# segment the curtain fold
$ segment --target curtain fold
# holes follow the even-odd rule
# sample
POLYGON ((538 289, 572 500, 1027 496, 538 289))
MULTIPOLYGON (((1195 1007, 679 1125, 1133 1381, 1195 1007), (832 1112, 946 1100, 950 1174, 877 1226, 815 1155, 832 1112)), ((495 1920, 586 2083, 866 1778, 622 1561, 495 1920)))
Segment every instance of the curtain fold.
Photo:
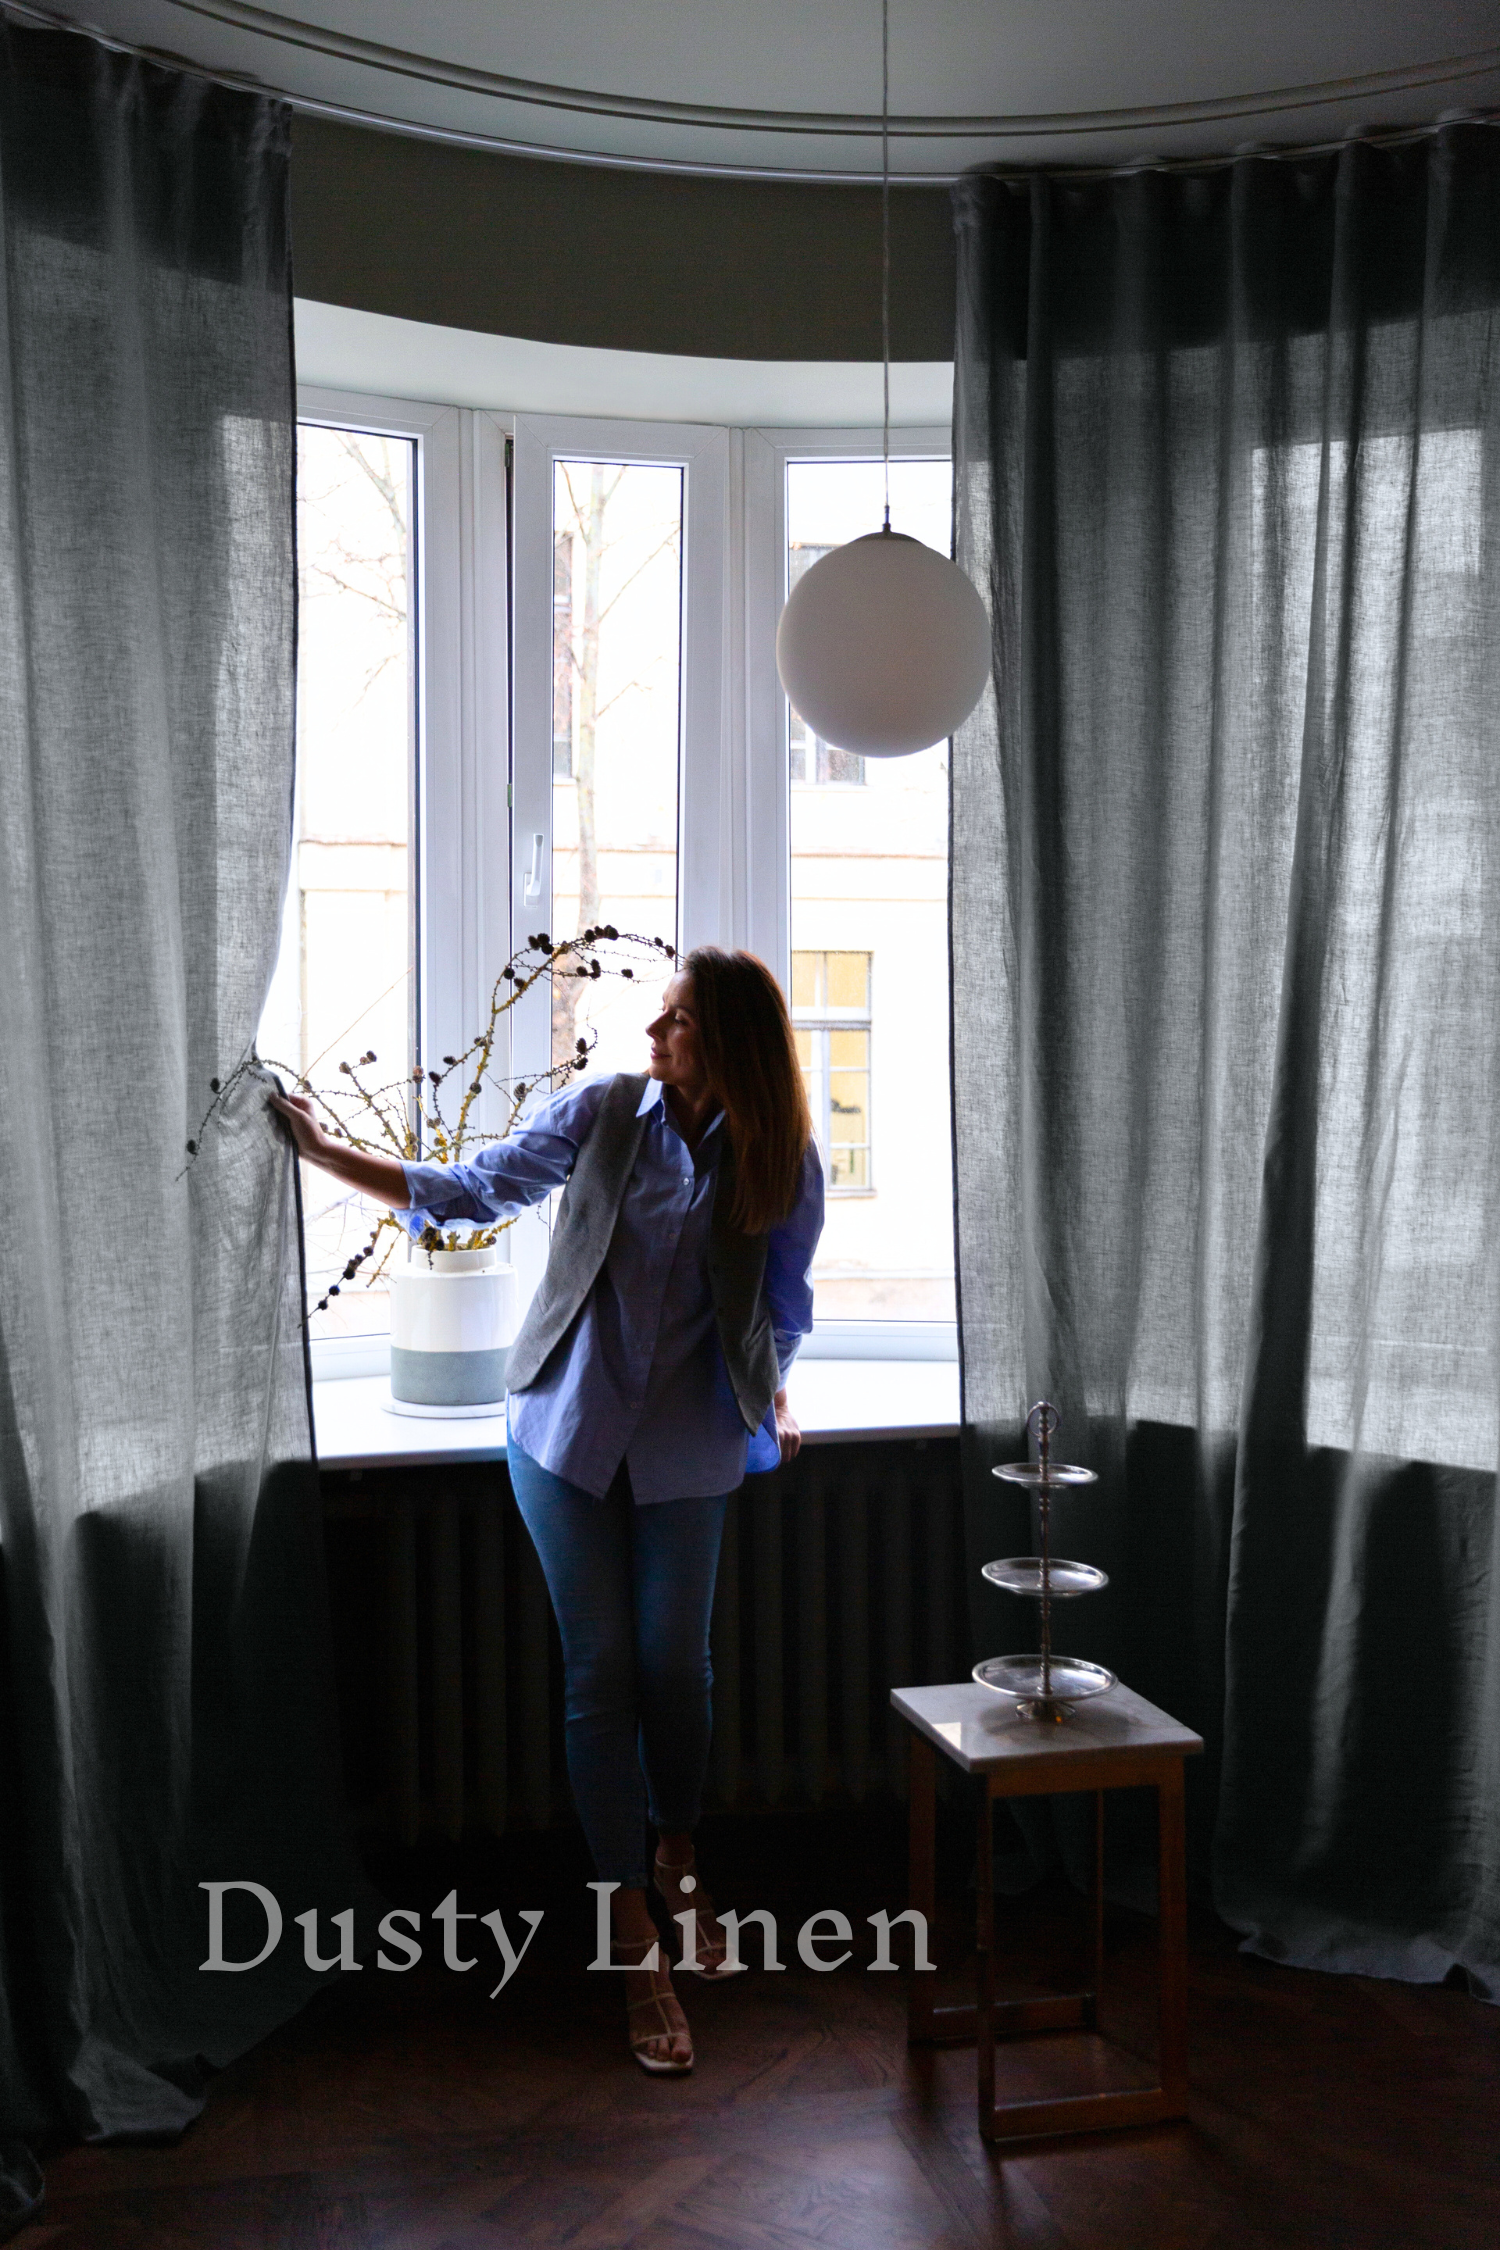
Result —
POLYGON ((93 2138, 174 2131, 198 2112, 207 2075, 289 2014, 316 1984, 294 1938, 256 1975, 206 1974, 206 1881, 255 1879, 296 1912, 366 1903, 341 1817, 303 1340, 294 1170, 256 1082, 241 1079, 189 1165, 210 1093, 250 1048, 274 958, 290 840, 295 657, 294 407, 285 107, 0 18, 0 1085, 0 1207, 8 1214, 0 1289, 0 2134, 11 2135, 0 2228, 35 2205, 37 2176, 17 2138, 62 2131, 93 2138))
MULTIPOLYGON (((1102 1471, 1095 1491, 1058 1504, 1057 1543, 1111 1572, 1106 1594, 1067 1610, 1064 1637, 1205 1733, 1192 1836, 1224 1916, 1275 1959, 1428 1979, 1458 1968, 1500 1998, 1500 1586, 1494 1508, 1500 1401, 1496 1227, 1500 956, 1500 129, 1474 122, 1387 144, 1069 179, 971 177, 955 192, 960 274, 955 434, 956 552, 992 607, 996 686, 954 744, 952 909, 955 1139, 971 1563, 1025 1546, 1029 1528, 987 1473, 1016 1448, 1027 1401, 1047 1394, 1063 1410, 1062 1452, 1102 1471)), ((974 1579, 974 1627, 985 1654, 1028 1643, 1030 1618, 974 1579)))

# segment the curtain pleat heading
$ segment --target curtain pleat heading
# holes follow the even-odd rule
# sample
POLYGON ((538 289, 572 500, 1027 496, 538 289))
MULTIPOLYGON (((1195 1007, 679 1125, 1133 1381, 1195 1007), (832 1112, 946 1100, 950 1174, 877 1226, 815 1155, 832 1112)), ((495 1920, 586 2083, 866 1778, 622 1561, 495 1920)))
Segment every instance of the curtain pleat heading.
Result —
MULTIPOLYGON (((952 896, 954 1096, 971 1563, 1026 1541, 987 1469, 1016 1450, 1026 1403, 1047 1394, 1063 1409, 1062 1453, 1102 1470, 1096 1493, 1059 1504, 1058 1544, 1109 1569, 1108 1592, 1068 1612, 1067 1637, 1206 1734, 1194 1831, 1221 1910, 1267 1956, 1321 1967, 1436 1980, 1457 1966, 1500 1998, 1500 1588, 1496 1528, 1500 984, 1500 128, 1472 122, 1395 143, 1070 180, 969 177, 956 192, 960 274, 955 439, 957 553, 992 608, 996 686, 954 744, 952 896)), ((975 1626, 985 1652, 1023 1645, 1031 1627, 975 1581, 975 1626)))
POLYGON ((250 1049, 274 960, 290 844, 295 653, 294 407, 285 108, 0 17, 0 1201, 7 1216, 0 1296, 0 2132, 13 2136, 0 2182, 0 2227, 23 2218, 39 2191, 24 2135, 161 2135, 197 2113, 208 2074, 289 2014, 317 1983, 293 1937, 254 1975, 207 1974, 206 1880, 259 1881, 293 1912, 365 1904, 341 1821, 315 1471, 311 1459, 293 1167, 257 1083, 242 1078, 190 1166, 210 1090, 250 1049))

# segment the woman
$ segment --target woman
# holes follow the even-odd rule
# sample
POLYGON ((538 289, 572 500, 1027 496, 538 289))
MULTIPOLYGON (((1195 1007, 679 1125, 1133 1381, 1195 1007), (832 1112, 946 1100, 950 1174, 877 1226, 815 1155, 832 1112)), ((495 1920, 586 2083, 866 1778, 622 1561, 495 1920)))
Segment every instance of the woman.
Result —
POLYGON ((774 977, 753 955, 701 948, 686 958, 651 1026, 648 1072, 575 1083, 470 1163, 443 1167, 362 1154, 324 1135, 306 1097, 272 1096, 302 1154, 399 1212, 409 1229, 507 1218, 565 1183, 546 1273, 509 1357, 508 1456, 513 1491, 546 1575, 564 1647, 569 1778, 600 1879, 620 1886, 611 1895, 616 1960, 624 1966, 631 2051, 648 2072, 680 2074, 692 2067, 692 2044, 647 1900, 645 1812, 659 1834, 652 1880, 670 1916, 696 1916, 696 1971, 714 1975, 725 1961, 724 1934, 696 1877, 693 1845, 711 1733, 709 1621, 727 1498, 746 1473, 794 1456, 801 1438, 786 1403, 785 1374, 813 1319, 809 1269, 823 1220, 823 1181, 786 1004, 774 977))

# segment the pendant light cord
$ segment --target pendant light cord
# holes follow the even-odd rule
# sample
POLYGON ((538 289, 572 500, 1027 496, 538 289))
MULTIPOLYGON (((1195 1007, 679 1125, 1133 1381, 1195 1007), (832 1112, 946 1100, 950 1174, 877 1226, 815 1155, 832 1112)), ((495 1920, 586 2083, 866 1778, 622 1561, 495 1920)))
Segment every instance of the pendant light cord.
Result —
POLYGON ((890 531, 890 181, 889 158, 889 0, 882 0, 882 111, 881 134, 882 164, 882 312, 883 402, 884 531, 890 531))

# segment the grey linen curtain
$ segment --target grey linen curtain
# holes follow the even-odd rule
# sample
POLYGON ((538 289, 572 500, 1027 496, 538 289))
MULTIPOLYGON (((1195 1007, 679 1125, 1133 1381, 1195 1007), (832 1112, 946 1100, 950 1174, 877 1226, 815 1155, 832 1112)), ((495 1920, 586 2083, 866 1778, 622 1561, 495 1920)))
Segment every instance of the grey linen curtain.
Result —
POLYGON ((251 1044, 274 957, 289 847, 294 695, 294 426, 285 109, 0 18, 0 1208, 0 2105, 0 2231, 26 2213, 39 2187, 26 2136, 162 2134, 196 2114, 207 2074, 286 2016, 312 1987, 292 1913, 364 1904, 341 1828, 303 1344, 294 1172, 258 1085, 242 1079, 192 1169, 185 1158, 210 1093, 251 1044), (282 1899, 290 1940, 254 1975, 206 1975, 206 1881, 246 1878, 282 1899))
MULTIPOLYGON (((955 744, 953 778, 954 1095, 971 1565, 1027 1543, 987 1469, 1015 1450, 1026 1401, 1049 1394, 1064 1412, 1062 1454, 1101 1469, 1096 1493, 1059 1504, 1058 1548, 1105 1564, 1109 1591, 1066 1612, 1059 1636, 1206 1733, 1193 1833, 1222 1914, 1273 1959, 1423 1980, 1459 1969, 1500 1999, 1500 1586, 1496 1528, 1500 987, 1500 131, 1472 122, 1393 144, 1075 179, 971 177, 958 189, 957 554, 992 604, 997 685, 955 744)), ((1030 1613, 972 1581, 983 1652, 1031 1645, 1030 1613)))

